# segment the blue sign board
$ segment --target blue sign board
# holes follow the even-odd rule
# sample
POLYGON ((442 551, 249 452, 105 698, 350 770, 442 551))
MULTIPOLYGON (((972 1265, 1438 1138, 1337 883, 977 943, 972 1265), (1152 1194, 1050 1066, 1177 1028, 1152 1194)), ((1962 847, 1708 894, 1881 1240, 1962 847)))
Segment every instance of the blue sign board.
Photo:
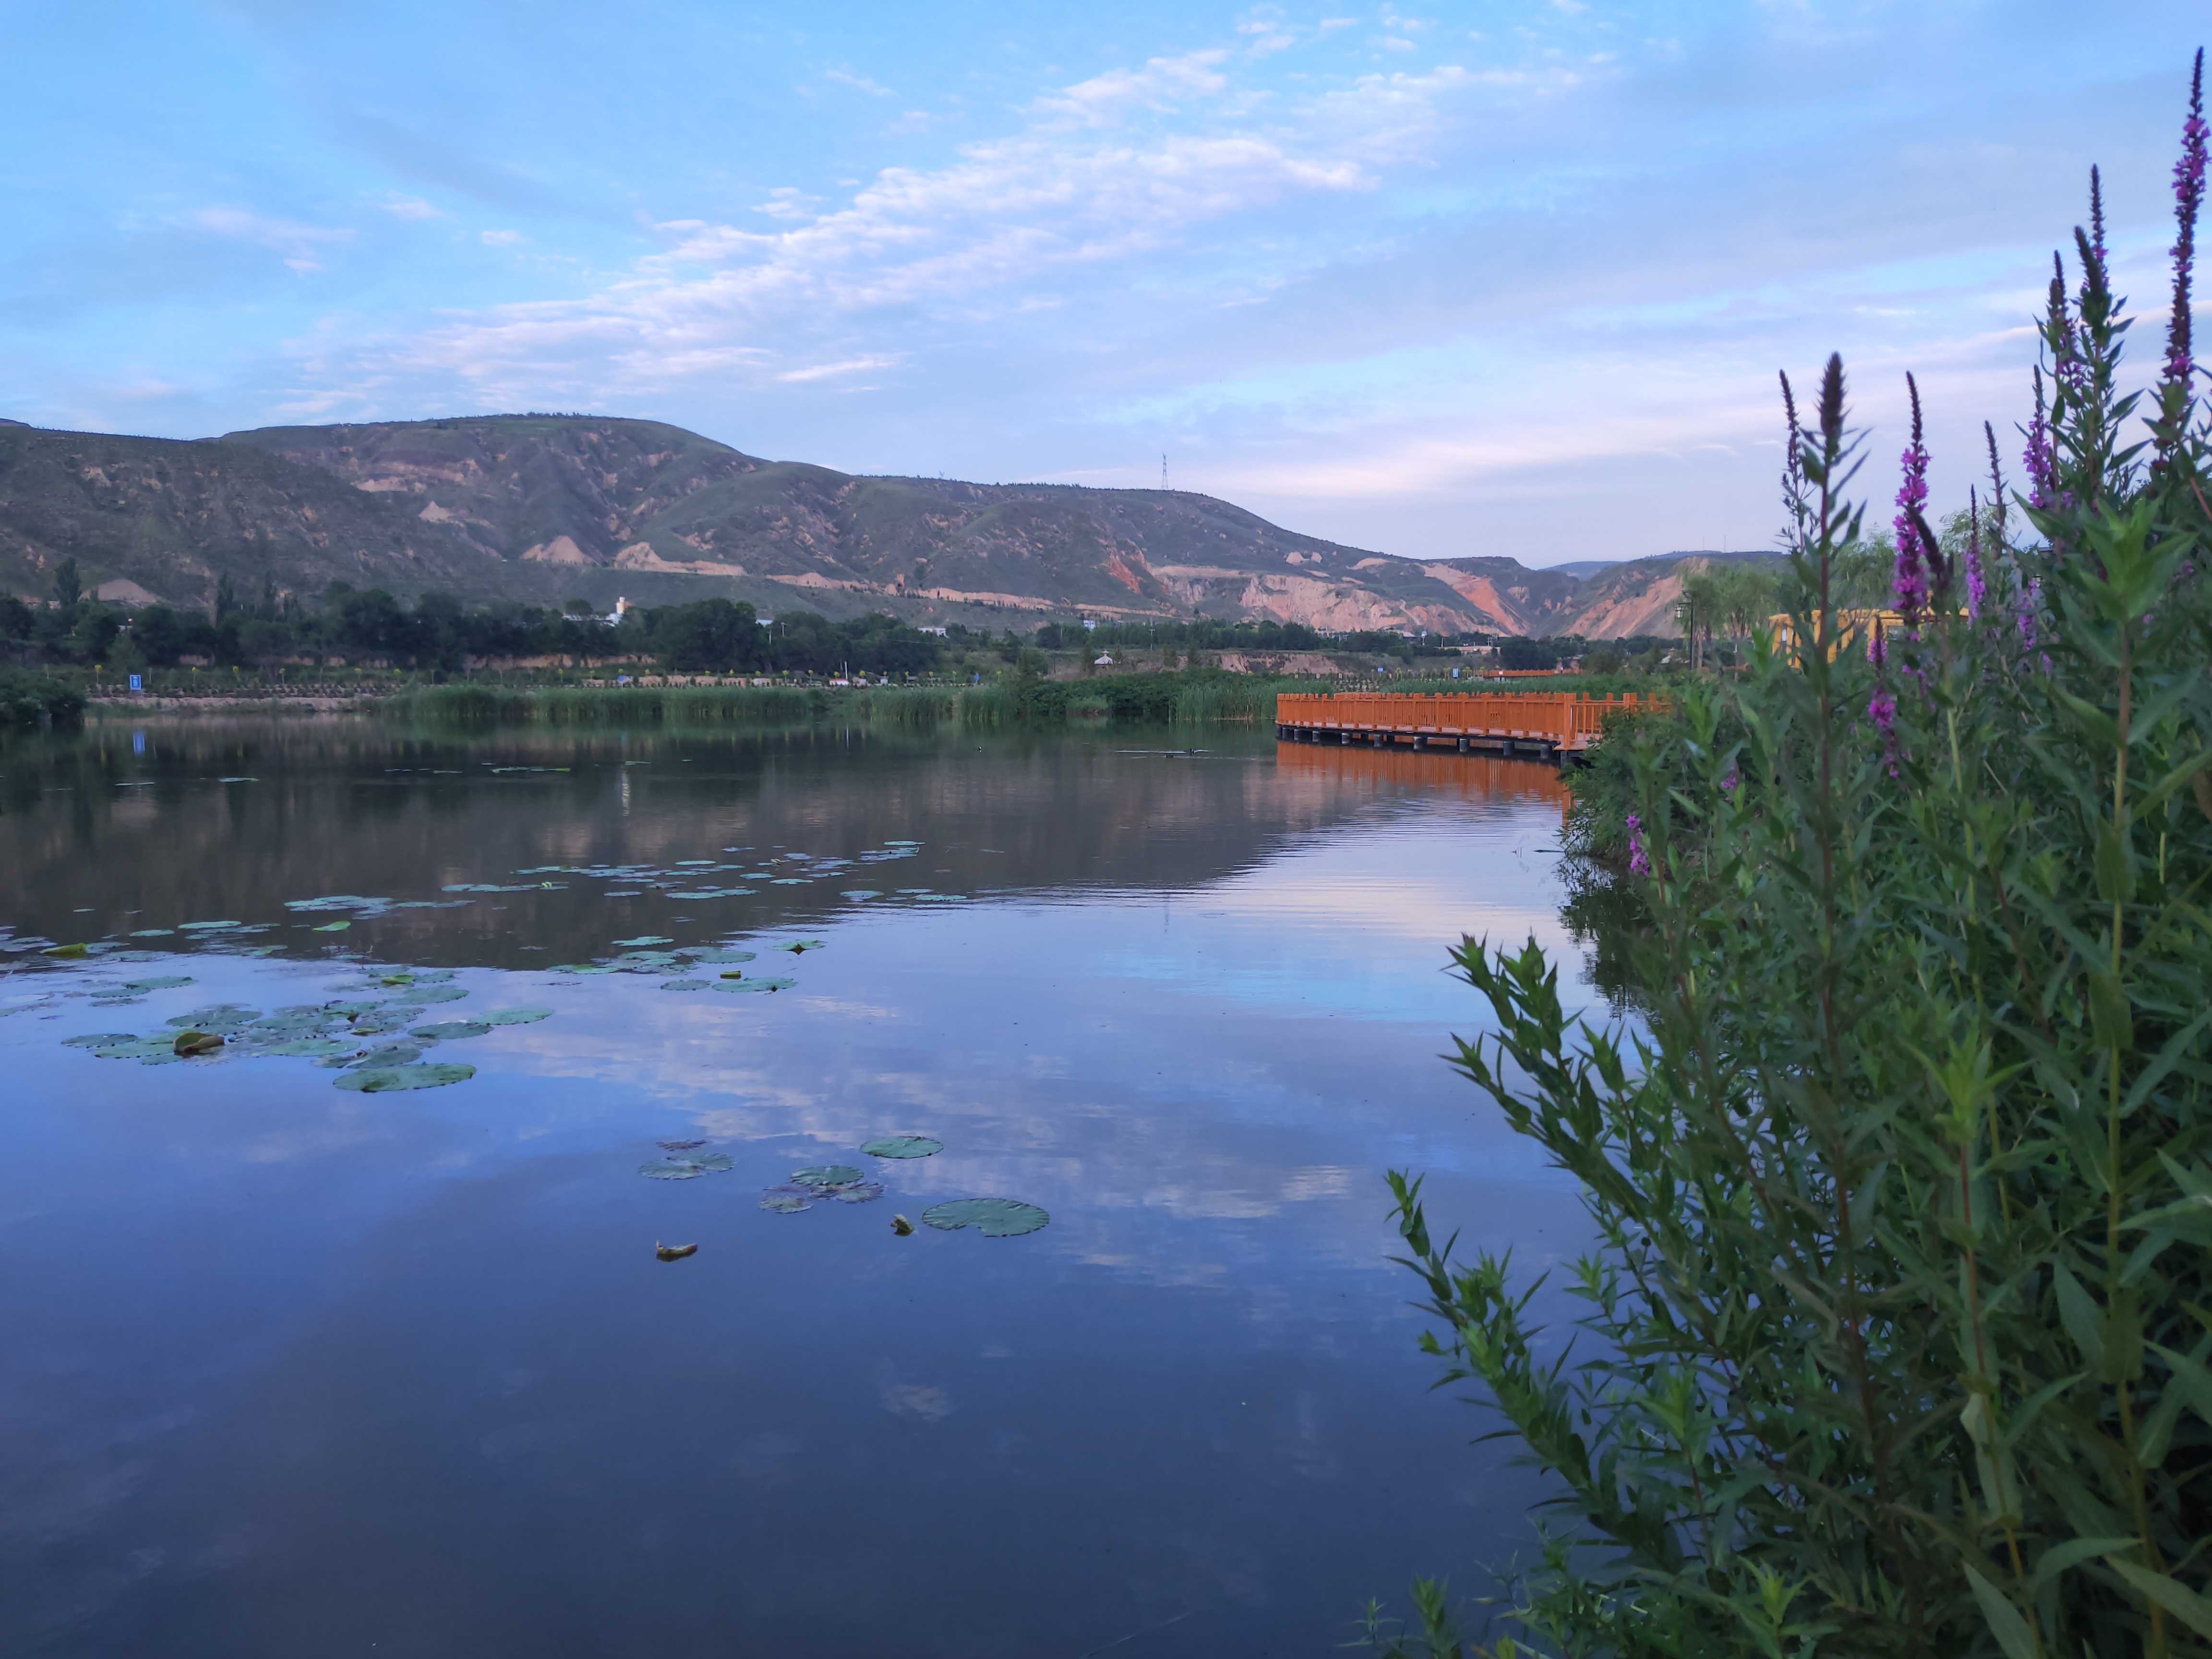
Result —
POLYGON ((129 676, 129 690, 133 692, 139 692, 143 690, 142 675, 137 673, 133 673, 129 676))

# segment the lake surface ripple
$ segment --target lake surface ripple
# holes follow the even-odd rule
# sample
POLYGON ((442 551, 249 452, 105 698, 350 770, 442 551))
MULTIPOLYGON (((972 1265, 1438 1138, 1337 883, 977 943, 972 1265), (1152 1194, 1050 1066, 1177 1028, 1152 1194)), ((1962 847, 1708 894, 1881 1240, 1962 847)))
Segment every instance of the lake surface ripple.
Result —
POLYGON ((952 1659, 1328 1654, 1362 1601, 1437 1571, 1468 1590, 1521 1540, 1534 1487, 1419 1353, 1382 1172, 1427 1170, 1431 1215, 1534 1269, 1576 1249, 1576 1199, 1437 1056, 1483 1012, 1443 968, 1462 932, 1578 952, 1558 920, 1559 781, 1534 763, 1327 750, 1219 733, 902 739, 836 732, 425 737, 360 720, 114 723, 0 755, 0 1650, 173 1659, 884 1653, 952 1659), (936 1204, 1012 1197, 1049 1212, 1043 1230, 1009 1238, 918 1224, 936 1204), (798 1170, 840 1164, 884 1187, 785 1213, 761 1203, 798 1170), (374 1063, 474 1067, 464 1082, 388 1093, 351 1088, 365 1052, 374 1063), (211 1057, 149 1064, 186 1014, 231 1036, 211 1057), (862 1144, 896 1133, 941 1140, 934 1157, 875 1158, 862 1144), (640 1174, 673 1158, 711 1166, 676 1179, 640 1174), (732 994, 729 971, 790 987, 732 994))

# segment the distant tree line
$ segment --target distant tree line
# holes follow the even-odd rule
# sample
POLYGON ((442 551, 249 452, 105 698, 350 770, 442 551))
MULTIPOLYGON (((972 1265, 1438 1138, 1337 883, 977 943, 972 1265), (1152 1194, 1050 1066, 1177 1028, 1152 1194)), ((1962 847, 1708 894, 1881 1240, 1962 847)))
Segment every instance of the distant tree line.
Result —
POLYGON ((806 611, 788 612, 764 623, 748 603, 714 599, 669 606, 633 607, 611 624, 579 599, 559 611, 501 602, 471 608, 451 594, 432 590, 409 604, 384 590, 332 581, 319 603, 307 603, 265 581, 258 596, 242 595, 227 575, 219 580, 211 612, 154 604, 132 611, 85 596, 76 562, 66 559, 55 570, 51 605, 34 606, 0 595, 0 652, 20 664, 171 668, 190 661, 218 665, 270 665, 304 659, 457 672, 471 661, 565 658, 578 663, 629 659, 681 672, 923 674, 936 667, 948 648, 988 638, 954 629, 939 637, 880 614, 836 622, 806 611))

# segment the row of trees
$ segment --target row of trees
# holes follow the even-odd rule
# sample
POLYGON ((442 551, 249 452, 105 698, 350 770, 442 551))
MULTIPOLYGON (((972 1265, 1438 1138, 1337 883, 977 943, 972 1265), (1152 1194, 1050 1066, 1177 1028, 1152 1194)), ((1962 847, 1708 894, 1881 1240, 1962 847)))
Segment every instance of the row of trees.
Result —
POLYGON ((155 604, 131 611, 83 595, 74 561, 64 561, 56 574, 52 605, 34 607, 0 596, 0 646, 20 664, 101 665, 124 671, 199 663, 228 666, 339 662, 456 673, 471 662, 561 659, 577 664, 627 659, 679 672, 924 674, 935 668, 948 650, 979 635, 951 641, 881 615, 836 622, 810 612, 789 612, 763 624, 750 604, 714 599, 672 606, 633 608, 611 625, 574 600, 564 612, 507 603, 470 608, 448 592, 427 592, 410 605, 387 592, 332 581, 319 604, 306 604, 266 582, 259 596, 247 599, 225 578, 219 583, 212 614, 155 604))

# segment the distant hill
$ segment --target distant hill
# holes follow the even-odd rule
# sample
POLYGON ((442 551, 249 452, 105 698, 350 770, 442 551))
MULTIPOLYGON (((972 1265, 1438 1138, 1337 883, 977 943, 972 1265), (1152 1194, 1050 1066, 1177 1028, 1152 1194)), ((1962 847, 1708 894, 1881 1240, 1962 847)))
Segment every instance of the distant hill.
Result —
POLYGON ((366 425, 266 428, 195 442, 0 427, 0 590, 43 595, 60 558, 76 556, 86 586, 204 605, 222 574, 249 593, 272 580, 281 590, 318 594, 333 578, 407 594, 442 587, 472 600, 665 602, 713 594, 749 599, 765 614, 800 605, 836 617, 883 609, 912 620, 1024 626, 1055 617, 1276 618, 1324 629, 1617 635, 1661 630, 1690 556, 1607 567, 1584 580, 1563 570, 1530 570, 1511 558, 1416 561, 1369 552, 1286 531, 1229 503, 1189 493, 855 476, 802 463, 765 460, 662 422, 580 416, 507 416, 366 425))

